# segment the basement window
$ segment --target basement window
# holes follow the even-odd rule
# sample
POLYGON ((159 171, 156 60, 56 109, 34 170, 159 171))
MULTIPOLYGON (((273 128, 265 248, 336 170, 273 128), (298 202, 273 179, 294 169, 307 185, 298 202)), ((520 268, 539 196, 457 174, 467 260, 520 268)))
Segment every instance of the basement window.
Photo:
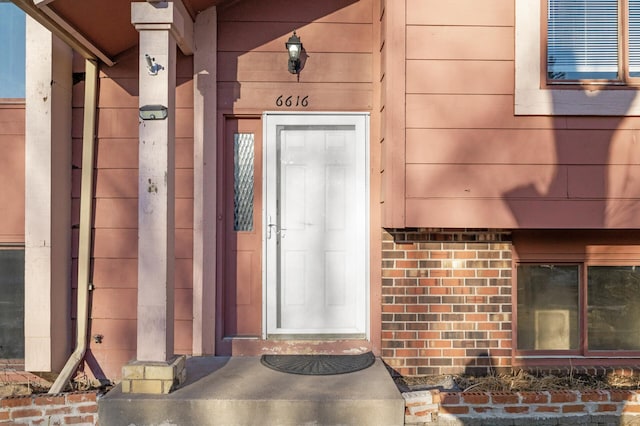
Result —
POLYGON ((567 354, 589 356, 626 353, 637 355, 640 351, 640 266, 625 266, 578 263, 574 264, 520 264, 517 268, 517 349, 522 354, 567 354))
POLYGON ((0 359, 24 359, 24 308, 25 304, 24 291, 24 248, 0 248, 0 359))

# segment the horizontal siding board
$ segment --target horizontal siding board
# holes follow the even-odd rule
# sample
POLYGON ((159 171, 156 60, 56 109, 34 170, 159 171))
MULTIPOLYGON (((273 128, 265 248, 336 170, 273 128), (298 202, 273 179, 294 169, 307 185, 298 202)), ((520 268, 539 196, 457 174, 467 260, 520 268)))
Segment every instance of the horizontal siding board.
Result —
POLYGON ((24 105, 17 105, 14 107, 4 107, 0 109, 0 134, 7 135, 25 135, 25 109, 24 105))
POLYGON ((578 198, 598 198, 602 197, 611 198, 634 199, 640 201, 640 166, 627 164, 628 165, 596 165, 570 166, 568 169, 568 196, 578 198))
MULTIPOLYGON (((95 198, 138 198, 138 174, 137 169, 99 169, 96 174, 95 183, 95 198)), ((74 194, 74 196, 79 195, 80 194, 74 194)))
POLYGON ((412 25, 455 25, 478 26, 513 26, 515 13, 514 1, 496 0, 453 0, 441 1, 407 0, 407 24, 412 25))
POLYGON ((193 198, 177 198, 175 202, 175 229, 187 229, 191 230, 193 227, 193 198))
POLYGON ((192 344, 193 322, 190 318, 189 320, 175 320, 174 325, 174 334, 175 338, 174 345, 174 353, 179 354, 192 354, 192 344))
POLYGON ((180 258, 175 260, 175 287, 177 288, 192 289, 193 287, 192 277, 193 277, 193 258, 180 258))
MULTIPOLYGON (((97 128, 97 138, 121 138, 138 139, 139 133, 138 129, 139 123, 139 114, 137 106, 128 108, 99 108, 97 116, 99 124, 97 128)), ((74 109, 74 120, 82 119, 81 115, 76 117, 74 109)), ((73 137, 81 137, 83 136, 74 133, 73 137)))
POLYGON ((262 111, 266 110, 299 111, 335 110, 340 111, 367 111, 371 109, 373 92, 371 84, 363 83, 328 84, 314 83, 301 83, 294 86, 286 84, 262 83, 218 83, 218 109, 223 110, 233 110, 237 112, 246 111, 262 111), (294 102, 298 96, 301 100, 308 95, 308 106, 289 107, 285 105, 277 106, 276 101, 281 94, 285 98, 292 95, 294 102))
MULTIPOLYGON (((25 186, 25 140, 24 135, 0 134, 0 177, 0 183, 2 187, 0 191, 0 225, 0 242, 24 242, 25 186)), ((1 109, 0 116, 7 110, 1 109)))
POLYGON ((514 60, 514 29, 507 27, 466 27, 444 26, 407 26, 406 32, 407 42, 407 59, 471 60, 514 60))
POLYGON ((176 229, 175 234, 175 255, 176 259, 193 259, 193 229, 176 229))
POLYGON ((100 258, 123 259, 137 259, 138 235, 137 229, 101 229, 99 228, 94 230, 94 235, 93 239, 94 243, 93 255, 96 259, 100 258))
POLYGON ((228 8, 220 9, 218 17, 219 21, 261 21, 284 22, 304 22, 359 23, 372 22, 372 8, 370 0, 358 1, 346 0, 328 0, 307 2, 294 8, 289 0, 272 0, 268 1, 252 0, 239 2, 228 8))
POLYGON ((352 23, 348 24, 334 23, 303 23, 265 22, 220 22, 218 26, 218 52, 241 51, 281 52, 286 59, 285 44, 295 28, 305 50, 310 56, 318 52, 339 52, 366 53, 372 51, 372 26, 369 22, 364 24, 352 23))
MULTIPOLYGON (((138 173, 137 169, 99 169, 96 174, 96 183, 95 198, 138 198, 138 173)), ((176 198, 193 198, 193 169, 176 169, 175 174, 176 183, 175 192, 176 198)), ((74 185, 73 197, 79 197, 79 185, 74 185)), ((77 175, 79 171, 75 170, 73 175, 77 175)))
MULTIPOLYGON (((139 112, 137 106, 130 108, 98 108, 98 117, 99 122, 97 138, 118 138, 137 139, 139 135, 139 112)), ((178 138, 193 138, 193 108, 176 108, 176 131, 175 136, 178 138)), ((74 132, 73 137, 82 138, 81 129, 74 132)), ((75 120, 82 120, 82 112, 80 109, 80 115, 72 117, 75 120)))
POLYGON ((583 261, 586 255, 590 259, 622 259, 632 257, 640 260, 640 247, 636 244, 640 236, 640 230, 626 230, 622 231, 610 230, 605 231, 597 230, 582 230, 578 232, 571 230, 564 230, 550 231, 542 233, 528 230, 520 230, 513 233, 514 249, 514 255, 517 260, 528 261, 534 261, 543 259, 547 260, 563 254, 576 261, 583 261))
MULTIPOLYGON (((128 108, 139 108, 139 87, 137 75, 128 78, 106 79, 100 79, 100 95, 98 101, 98 108, 117 108, 121 107, 128 108)), ((181 108, 189 108, 193 107, 193 79, 178 79, 176 87, 176 107, 181 108)))
POLYGON ((634 199, 640 201, 640 166, 634 165, 524 165, 468 164, 464 165, 454 164, 408 164, 407 169, 407 198, 493 198, 504 199, 515 198, 520 199, 529 198, 545 200, 549 198, 564 199, 634 199))
POLYGON ((193 317, 193 293, 191 289, 187 288, 176 288, 174 294, 175 320, 191 320, 193 317))
POLYGON ((96 165, 98 169, 137 169, 138 165, 139 142, 137 138, 114 139, 110 138, 102 138, 97 140, 97 152, 96 165))
POLYGON ((412 164, 580 164, 640 164, 640 146, 634 142, 638 136, 636 131, 621 130, 613 134, 607 130, 579 130, 529 129, 525 130, 505 129, 407 129, 407 163, 412 164))
POLYGON ((566 228, 570 229, 587 228, 614 228, 623 229, 640 227, 640 203, 636 200, 548 200, 514 199, 510 200, 498 199, 417 199, 413 198, 406 201, 408 227, 491 228, 547 228, 551 229, 566 228))
MULTIPOLYGON (((290 74, 287 70, 288 56, 284 50, 280 52, 219 52, 218 57, 218 81, 229 82, 239 81, 244 82, 257 82, 296 83, 297 75, 290 74)), ((372 53, 324 53, 318 52, 306 58, 304 69, 300 75, 300 80, 306 83, 334 83, 351 82, 360 83, 372 81, 372 53)))
POLYGON ((122 228, 137 229, 138 223, 138 202, 137 198, 99 198, 95 200, 95 211, 94 228, 122 228))
POLYGON ((552 128, 556 125, 563 122, 550 117, 533 116, 517 117, 513 116, 513 96, 509 95, 442 95, 408 94, 406 98, 406 122, 407 128, 440 128, 455 129, 512 128, 535 128, 539 129, 552 128))
MULTIPOLYGON (((99 169, 138 169, 138 160, 139 144, 138 139, 123 139, 103 138, 97 140, 97 150, 96 167, 99 169)), ((176 138, 175 143, 175 164, 177 169, 186 168, 193 168, 193 140, 190 138, 176 138)), ((74 163, 80 161, 77 157, 81 155, 81 141, 78 140, 74 148, 74 163)))
POLYGON ((407 86, 407 93, 444 94, 514 94, 514 63, 510 61, 472 61, 450 60, 408 60, 406 72, 407 86))
POLYGON ((137 308, 137 289, 130 289, 126 288, 112 289, 96 287, 92 292, 92 297, 96 300, 100 300, 100 303, 92 303, 91 318, 132 320, 136 318, 137 308))
MULTIPOLYGON (((137 312, 133 311, 134 318, 107 318, 93 317, 91 320, 91 329, 93 334, 99 334, 105 336, 100 345, 100 349, 105 351, 135 349, 136 345, 137 327, 137 322, 135 318, 137 312)), ((117 294, 111 293, 106 293, 102 296, 113 297, 117 297, 117 294)), ((107 303, 114 303, 108 299, 107 303)))
POLYGON ((102 258, 96 257, 93 262, 93 282, 95 286, 103 288, 137 288, 137 259, 107 258, 102 258))
POLYGON ((504 199, 512 197, 523 198, 565 198, 567 194, 567 166, 521 165, 517 166, 507 165, 444 165, 410 164, 406 166, 407 180, 407 198, 489 198, 504 199), (517 189, 534 187, 535 189, 521 193, 517 189))

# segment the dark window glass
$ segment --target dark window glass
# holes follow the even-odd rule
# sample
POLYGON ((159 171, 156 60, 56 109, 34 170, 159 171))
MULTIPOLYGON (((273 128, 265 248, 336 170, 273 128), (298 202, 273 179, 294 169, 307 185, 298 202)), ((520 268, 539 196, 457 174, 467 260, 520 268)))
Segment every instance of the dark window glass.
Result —
POLYGON ((0 251, 0 359, 24 358, 24 250, 6 249, 0 251))
POLYGON ((588 305, 588 349, 593 350, 640 350, 640 267, 632 266, 589 266, 588 271, 588 289, 587 293, 588 305))
POLYGON ((574 350, 579 348, 579 265, 539 265, 519 265, 517 281, 517 345, 519 350, 574 350))

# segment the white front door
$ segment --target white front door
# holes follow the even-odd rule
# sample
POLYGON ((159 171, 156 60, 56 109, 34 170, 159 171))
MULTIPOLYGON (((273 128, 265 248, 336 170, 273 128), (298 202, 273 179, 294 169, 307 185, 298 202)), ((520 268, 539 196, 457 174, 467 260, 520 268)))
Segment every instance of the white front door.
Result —
POLYGON ((265 217, 266 335, 303 335, 366 336, 368 296, 368 153, 367 142, 368 116, 364 114, 265 114, 265 217))

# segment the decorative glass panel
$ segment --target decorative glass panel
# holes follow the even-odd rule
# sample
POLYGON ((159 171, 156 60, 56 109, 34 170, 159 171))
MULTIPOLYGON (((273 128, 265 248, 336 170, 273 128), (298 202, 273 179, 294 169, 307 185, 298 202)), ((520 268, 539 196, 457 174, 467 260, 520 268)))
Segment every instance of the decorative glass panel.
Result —
POLYGON ((0 55, 2 59, 0 62, 0 98, 25 98, 25 13, 8 0, 0 0, 0 55))
POLYGON ((579 348, 579 267, 575 265, 518 265, 517 314, 518 350, 574 350, 579 348))
POLYGON ((547 66, 548 78, 555 80, 604 79, 618 79, 618 0, 548 0, 547 66))
POLYGON ((0 249, 0 359, 24 358, 24 249, 0 249))
POLYGON ((588 268, 588 349, 593 350, 640 350, 640 286, 640 266, 593 266, 588 268))
POLYGON ((234 134, 234 231, 253 231, 253 224, 254 180, 254 135, 246 133, 234 134))

